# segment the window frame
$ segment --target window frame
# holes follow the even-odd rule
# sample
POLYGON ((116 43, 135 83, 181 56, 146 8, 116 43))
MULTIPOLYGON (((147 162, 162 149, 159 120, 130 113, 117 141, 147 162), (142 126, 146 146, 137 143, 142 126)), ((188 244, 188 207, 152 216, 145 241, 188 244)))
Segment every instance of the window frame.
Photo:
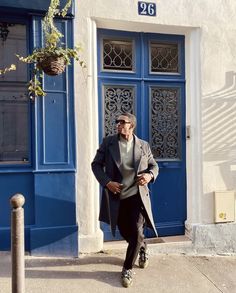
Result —
POLYGON ((101 39, 101 49, 102 47, 101 54, 101 66, 102 64, 101 70, 102 72, 113 73, 129 73, 129 74, 137 72, 136 71, 136 64, 135 60, 136 55, 135 50, 135 40, 131 38, 119 38, 113 37, 105 38, 105 37, 101 39), (132 70, 113 69, 108 69, 104 68, 104 55, 103 57, 104 49, 104 40, 114 41, 118 41, 122 42, 123 41, 130 42, 132 46, 132 70))
POLYGON ((152 74, 165 75, 180 75, 181 69, 181 65, 180 58, 181 48, 179 43, 177 42, 168 42, 156 41, 150 40, 149 43, 149 72, 152 76, 152 74), (173 45, 177 45, 178 55, 178 72, 158 71, 160 72, 158 72, 152 71, 152 59, 151 54, 152 44, 159 44, 163 45, 164 44, 173 45))
MULTIPOLYGON (((32 156, 33 142, 33 132, 34 126, 32 101, 28 98, 28 161, 0 161, 0 173, 4 173, 9 170, 9 171, 20 172, 31 172, 31 171, 33 164, 32 156)), ((0 22, 7 22, 17 24, 21 24, 26 26, 26 54, 28 54, 32 47, 31 40, 30 42, 32 35, 32 28, 30 27, 31 19, 22 15, 14 14, 15 13, 10 14, 6 14, 2 16, 1 14, 0 18, 0 22)), ((26 86, 30 78, 29 65, 28 67, 27 65, 27 79, 26 86)))
POLYGON ((140 38, 140 34, 138 33, 119 31, 119 33, 115 30, 98 29, 98 33, 97 37, 98 43, 97 42, 98 56, 98 77, 106 77, 110 75, 111 76, 115 74, 116 74, 118 78, 127 78, 131 79, 133 78, 137 78, 140 76, 141 66, 139 60, 141 53, 141 48, 138 46, 140 38), (132 60, 134 67, 132 71, 120 70, 115 70, 103 69, 103 40, 105 39, 120 40, 128 41, 132 41, 133 46, 132 51, 132 53, 134 56, 133 60, 132 60))
POLYGON ((167 35, 161 34, 145 33, 144 36, 144 59, 148 66, 146 66, 144 74, 144 78, 150 80, 155 80, 162 81, 166 80, 181 81, 185 82, 185 62, 184 64, 185 56, 185 37, 182 35, 167 35), (151 69, 151 43, 159 43, 157 42, 171 44, 176 44, 178 45, 179 57, 178 55, 179 63, 179 71, 178 73, 166 72, 152 72, 151 69))

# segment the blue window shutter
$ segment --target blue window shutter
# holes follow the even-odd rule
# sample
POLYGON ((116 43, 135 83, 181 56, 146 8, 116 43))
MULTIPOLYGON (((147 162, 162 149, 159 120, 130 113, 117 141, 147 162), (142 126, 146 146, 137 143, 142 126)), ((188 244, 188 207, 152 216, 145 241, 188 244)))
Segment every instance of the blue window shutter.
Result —
MULTIPOLYGON (((36 170, 60 171, 73 171, 75 168, 75 145, 74 122, 73 87, 73 71, 72 65, 66 67, 66 69, 64 73, 55 77, 44 75, 42 80, 43 88, 46 93, 46 97, 36 97, 35 102, 35 166, 36 170)), ((57 26, 65 37, 62 41, 68 47, 72 47, 72 20, 56 20, 57 26)), ((33 47, 35 48, 43 46, 42 25, 42 18, 36 16, 33 21, 33 47)))

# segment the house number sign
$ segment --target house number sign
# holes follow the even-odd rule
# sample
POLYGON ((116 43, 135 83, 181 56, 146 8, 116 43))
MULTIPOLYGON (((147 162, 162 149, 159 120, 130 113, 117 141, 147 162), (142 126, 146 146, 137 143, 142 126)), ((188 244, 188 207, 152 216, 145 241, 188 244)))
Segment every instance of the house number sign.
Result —
POLYGON ((139 1, 138 2, 138 14, 141 15, 152 16, 156 16, 156 4, 154 3, 139 1))

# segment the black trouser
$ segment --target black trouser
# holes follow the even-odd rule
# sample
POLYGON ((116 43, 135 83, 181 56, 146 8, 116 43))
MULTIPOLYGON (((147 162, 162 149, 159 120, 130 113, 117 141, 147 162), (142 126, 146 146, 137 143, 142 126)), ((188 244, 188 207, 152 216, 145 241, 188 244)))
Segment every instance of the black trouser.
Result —
POLYGON ((132 269, 139 252, 140 247, 146 248, 146 244, 144 241, 144 235, 143 230, 145 222, 143 205, 139 194, 135 195, 127 198, 120 201, 120 205, 118 221, 118 227, 121 235, 128 243, 128 245, 126 253, 126 257, 124 263, 124 269, 132 269))

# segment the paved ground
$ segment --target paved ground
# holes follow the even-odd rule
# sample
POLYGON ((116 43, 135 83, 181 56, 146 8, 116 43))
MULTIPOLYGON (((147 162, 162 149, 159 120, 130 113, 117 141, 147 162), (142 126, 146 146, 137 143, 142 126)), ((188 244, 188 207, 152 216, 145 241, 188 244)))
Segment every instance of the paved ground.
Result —
MULTIPOLYGON (((141 269, 136 266, 133 286, 127 289, 122 287, 120 283, 120 274, 124 253, 100 253, 96 254, 83 255, 78 259, 38 258, 26 256, 26 293, 75 293, 124 292, 126 289, 128 292, 157 293, 212 293, 225 292, 236 293, 236 256, 209 256, 171 255, 160 254, 151 256, 149 268, 145 269, 141 269)), ((0 253, 0 293, 11 293, 11 278, 10 255, 5 253, 0 253)))

